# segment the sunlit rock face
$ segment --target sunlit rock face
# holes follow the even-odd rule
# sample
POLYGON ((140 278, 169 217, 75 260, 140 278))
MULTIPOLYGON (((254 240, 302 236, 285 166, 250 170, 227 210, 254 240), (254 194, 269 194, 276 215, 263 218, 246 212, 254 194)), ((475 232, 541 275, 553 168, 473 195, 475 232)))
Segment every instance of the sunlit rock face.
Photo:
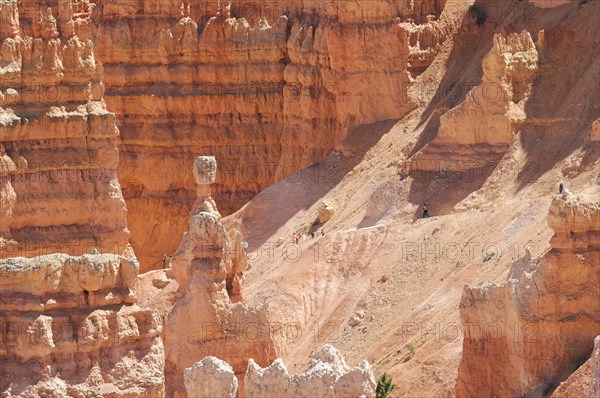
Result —
POLYGON ((57 254, 28 258, 20 257, 2 260, 0 268, 0 391, 8 396, 63 396, 164 397, 164 359, 162 339, 162 320, 156 311, 141 308, 135 304, 136 295, 132 289, 136 281, 139 264, 129 249, 121 255, 109 254, 87 254, 77 257, 57 254))
POLYGON ((75 19, 69 2, 61 1, 58 7, 38 7, 28 18, 20 16, 16 0, 0 3, 0 18, 2 22, 0 38, 0 252, 3 258, 22 255, 34 256, 60 252, 75 255, 89 253, 94 247, 102 252, 119 253, 124 250, 129 238, 125 205, 116 171, 119 161, 117 146, 118 130, 115 124, 115 114, 108 111, 104 102, 103 67, 96 59, 92 41, 77 35, 74 29, 75 19))

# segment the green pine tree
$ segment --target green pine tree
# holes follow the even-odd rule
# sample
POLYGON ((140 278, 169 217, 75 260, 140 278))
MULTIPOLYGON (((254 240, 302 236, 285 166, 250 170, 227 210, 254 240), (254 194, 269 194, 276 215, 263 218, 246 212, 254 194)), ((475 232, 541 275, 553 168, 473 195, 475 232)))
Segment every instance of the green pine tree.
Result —
POLYGON ((380 377, 377 382, 376 391, 376 398, 392 398, 391 395, 392 392, 396 387, 389 376, 384 372, 380 377))

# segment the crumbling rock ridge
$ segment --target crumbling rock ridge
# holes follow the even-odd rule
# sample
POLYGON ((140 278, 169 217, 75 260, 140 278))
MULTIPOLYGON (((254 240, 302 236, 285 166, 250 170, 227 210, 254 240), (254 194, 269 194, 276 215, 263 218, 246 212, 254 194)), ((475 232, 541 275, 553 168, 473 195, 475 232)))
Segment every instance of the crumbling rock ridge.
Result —
POLYGON ((600 332, 600 220, 600 205, 597 198, 573 195, 567 191, 554 199, 549 210, 548 224, 555 232, 551 241, 552 249, 537 262, 526 258, 514 265, 508 281, 501 285, 485 285, 465 288, 460 306, 460 314, 463 327, 463 351, 456 387, 457 397, 484 396, 515 396, 533 393, 547 394, 588 358, 593 349, 594 339, 600 332))
POLYGON ((229 364, 215 357, 210 356, 203 359, 184 371, 185 385, 188 396, 197 398, 206 397, 213 397, 234 398, 238 398, 238 382, 233 370, 229 364))
POLYGON ((215 157, 201 155, 194 163, 193 175, 197 185, 197 197, 189 224, 189 230, 184 236, 173 261, 173 274, 180 287, 180 297, 166 317, 164 338, 165 348, 165 375, 167 383, 167 397, 186 397, 184 370, 204 357, 215 356, 230 363, 235 374, 241 380, 246 369, 248 358, 254 358, 260 363, 268 363, 275 355, 266 313, 264 309, 249 308, 244 302, 240 281, 247 264, 240 233, 234 230, 228 231, 220 221, 220 215, 211 196, 210 186, 215 182, 217 167, 215 157))
MULTIPOLYGON (((124 2, 100 0, 62 0, 50 11, 64 29, 94 43, 95 55, 103 64, 108 108, 117 114, 121 134, 119 176, 128 210, 127 214, 132 244, 140 257, 142 271, 160 268, 163 253, 173 253, 177 247, 195 198, 191 176, 183 172, 199 153, 216 156, 222 171, 215 182, 214 193, 225 215, 236 210, 264 188, 325 157, 346 135, 353 126, 402 117, 416 106, 406 94, 409 81, 427 68, 455 27, 444 15, 446 0, 387 1, 383 0, 360 2, 338 1, 233 1, 229 4, 215 0, 196 2, 173 0, 124 2), (66 16, 70 11, 75 16, 71 22, 66 16), (240 168, 239 159, 248 159, 240 168)), ((34 34, 38 3, 24 0, 19 9, 22 28, 29 36, 34 34)))
POLYGON ((27 27, 28 33, 23 32, 16 0, 0 1, 0 252, 3 258, 22 255, 33 256, 59 252, 80 255, 96 247, 102 252, 119 253, 124 250, 129 238, 126 221, 126 209, 116 172, 119 159, 117 148, 118 131, 115 125, 115 114, 108 111, 103 101, 102 66, 95 59, 92 40, 81 38, 75 34, 72 10, 66 6, 68 2, 61 1, 59 10, 43 7, 37 9, 27 27))
POLYGON ((155 311, 140 308, 135 303, 135 294, 131 289, 136 281, 139 264, 129 248, 123 255, 107 254, 85 254, 79 257, 57 254, 29 258, 19 257, 0 261, 0 376, 0 392, 5 396, 33 397, 56 396, 87 397, 92 396, 115 397, 164 397, 162 327, 161 319, 155 311))
MULTIPOLYGON (((349 397, 362 397, 367 398, 375 396, 376 383, 371 367, 367 361, 363 361, 360 365, 354 368, 350 368, 339 351, 330 345, 326 345, 312 355, 310 367, 306 372, 296 375, 290 375, 282 360, 278 359, 266 368, 261 368, 253 360, 249 362, 244 381, 244 397, 251 398, 270 398, 291 397, 306 398, 319 397, 326 398, 349 397)), ((190 397, 236 397, 237 384, 230 367, 225 362, 213 357, 208 357, 185 370, 186 382, 186 388, 190 397)))

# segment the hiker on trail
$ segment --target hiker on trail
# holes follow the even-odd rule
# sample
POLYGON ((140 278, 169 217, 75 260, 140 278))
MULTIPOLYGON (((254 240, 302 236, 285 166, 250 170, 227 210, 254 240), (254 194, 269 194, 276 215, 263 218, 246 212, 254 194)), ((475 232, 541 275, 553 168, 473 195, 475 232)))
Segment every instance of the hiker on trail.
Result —
POLYGON ((428 205, 425 203, 423 203, 423 214, 422 218, 427 218, 425 217, 429 218, 430 216, 428 212, 428 205))
POLYGON ((564 190, 564 183, 561 181, 559 185, 559 194, 563 194, 562 193, 564 190))
POLYGON ((163 254, 163 259, 162 261, 163 265, 163 269, 166 269, 167 263, 167 255, 165 254, 163 254))
POLYGON ((173 255, 171 255, 169 259, 169 268, 172 268, 173 260, 173 255))
POLYGON ((249 245, 247 241, 243 241, 242 244, 242 246, 245 254, 246 253, 248 252, 249 245))
POLYGON ((98 251, 95 247, 94 249, 93 247, 92 254, 96 255, 100 253, 98 251))

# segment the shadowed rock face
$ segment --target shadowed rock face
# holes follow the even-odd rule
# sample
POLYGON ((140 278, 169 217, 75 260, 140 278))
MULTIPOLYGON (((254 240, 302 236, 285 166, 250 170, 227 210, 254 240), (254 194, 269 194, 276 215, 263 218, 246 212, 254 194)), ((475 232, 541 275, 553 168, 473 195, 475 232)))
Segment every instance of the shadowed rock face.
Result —
POLYGON ((441 116, 439 130, 435 139, 422 151, 417 158, 422 170, 435 171, 441 161, 448 162, 452 170, 459 171, 483 167, 487 164, 493 164, 500 159, 514 139, 517 124, 526 118, 524 107, 532 91, 532 84, 539 71, 539 56, 530 34, 526 31, 507 35, 499 34, 494 35, 492 48, 483 59, 483 74, 481 83, 468 92, 464 100, 441 116))
POLYGON ((597 336, 594 341, 594 348, 591 357, 580 367, 553 392, 552 397, 557 398, 595 397, 600 396, 600 336, 597 336))
POLYGON ((538 391, 546 394, 586 359, 592 350, 594 338, 600 333, 600 304, 598 300, 600 281, 600 205, 591 197, 574 196, 566 191, 554 199, 549 211, 548 223, 555 233, 551 241, 552 249, 528 270, 512 273, 513 277, 501 285, 487 285, 465 288, 460 307, 460 312, 464 333, 463 352, 456 389, 457 397, 480 395, 514 396, 538 391))

